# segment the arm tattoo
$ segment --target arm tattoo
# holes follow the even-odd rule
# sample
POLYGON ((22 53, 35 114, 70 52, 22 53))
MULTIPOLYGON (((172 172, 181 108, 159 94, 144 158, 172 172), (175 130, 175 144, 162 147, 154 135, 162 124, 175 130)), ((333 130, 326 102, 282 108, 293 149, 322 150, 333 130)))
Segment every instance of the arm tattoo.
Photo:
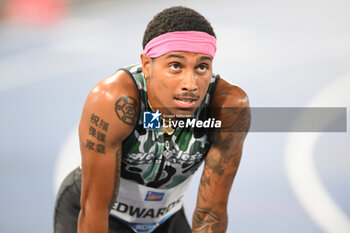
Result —
POLYGON ((228 112, 224 114, 232 117, 232 115, 238 115, 235 121, 225 127, 225 130, 227 130, 230 132, 247 133, 250 127, 250 121, 251 117, 250 113, 250 109, 249 107, 246 107, 242 108, 238 108, 228 109, 232 111, 228 111, 228 112))
MULTIPOLYGON (((229 123, 225 122, 224 129, 217 129, 213 130, 211 136, 212 146, 216 147, 220 152, 220 156, 211 158, 209 156, 206 161, 206 166, 212 170, 214 174, 216 174, 220 176, 224 175, 225 167, 230 166, 230 171, 227 178, 229 179, 234 177, 239 165, 241 154, 241 150, 235 149, 242 144, 244 139, 249 129, 250 123, 250 108, 226 108, 224 109, 218 109, 223 119, 232 119, 233 116, 235 119, 234 121, 229 123)), ((203 174, 202 181, 210 180, 210 174, 203 174)), ((209 184, 208 186, 210 186, 209 182, 205 182, 209 184)))
POLYGON ((222 119, 222 125, 220 130, 218 131, 224 132, 245 133, 247 133, 249 129, 250 125, 250 109, 251 108, 247 107, 215 107, 211 108, 212 116, 212 117, 222 119), (233 121, 231 120, 234 119, 233 121))
POLYGON ((223 233, 226 231, 227 223, 227 219, 220 219, 219 216, 209 209, 199 208, 197 207, 194 213, 193 220, 193 225, 194 231, 192 232, 199 233, 205 233, 209 232, 218 233, 223 233))
MULTIPOLYGON (((225 157, 227 159, 231 157, 231 153, 226 153, 230 151, 234 148, 243 143, 243 141, 249 130, 251 117, 249 108, 227 108, 221 110, 221 114, 224 119, 230 119, 235 118, 235 120, 231 122, 225 122, 221 129, 216 129, 212 131, 211 137, 212 145, 218 148, 223 155, 229 155, 225 157)), ((223 162, 228 162, 227 160, 223 162)))
POLYGON ((120 169, 121 165, 122 153, 121 149, 118 149, 115 156, 116 158, 116 164, 114 176, 114 185, 113 189, 112 196, 109 206, 109 209, 112 209, 113 205, 116 200, 116 198, 118 194, 120 182, 120 169))
POLYGON ((221 109, 219 113, 222 119, 232 119, 233 116, 235 120, 230 122, 225 122, 224 129, 216 129, 211 133, 212 146, 219 150, 212 156, 207 156, 206 161, 205 168, 202 175, 198 193, 198 198, 205 203, 215 203, 215 208, 205 209, 197 207, 194 214, 193 219, 194 232, 199 233, 210 232, 221 233, 226 231, 227 223, 227 215, 221 213, 225 209, 228 201, 224 198, 219 200, 217 198, 217 188, 228 193, 235 176, 240 162, 242 145, 246 134, 249 128, 250 120, 250 113, 249 108, 227 108, 225 109, 221 109))
POLYGON ((136 125, 137 120, 138 116, 138 106, 137 102, 133 97, 127 96, 122 96, 116 101, 115 106, 115 111, 119 119, 125 123, 125 124, 132 125, 136 125))
POLYGON ((101 154, 105 154, 105 144, 106 135, 103 131, 107 132, 108 130, 109 123, 105 121, 97 115, 93 113, 92 112, 90 119, 90 123, 93 125, 90 125, 89 130, 89 136, 95 140, 96 138, 99 142, 97 143, 88 139, 86 141, 85 145, 88 149, 96 152, 101 154))
POLYGON ((93 113, 92 113, 90 118, 90 122, 95 126, 107 132, 108 130, 109 123, 105 121, 97 115, 93 113))

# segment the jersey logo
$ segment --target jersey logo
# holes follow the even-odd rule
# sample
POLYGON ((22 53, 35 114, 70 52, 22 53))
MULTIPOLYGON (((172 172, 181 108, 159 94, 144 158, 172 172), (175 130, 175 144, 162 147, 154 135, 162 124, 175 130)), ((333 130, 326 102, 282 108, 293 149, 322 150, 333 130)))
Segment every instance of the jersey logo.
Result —
POLYGON ((159 129, 161 127, 160 118, 161 114, 158 109, 156 112, 144 112, 144 125, 143 123, 144 129, 159 129))
POLYGON ((145 201, 162 201, 164 196, 164 193, 149 191, 148 191, 145 198, 145 201))

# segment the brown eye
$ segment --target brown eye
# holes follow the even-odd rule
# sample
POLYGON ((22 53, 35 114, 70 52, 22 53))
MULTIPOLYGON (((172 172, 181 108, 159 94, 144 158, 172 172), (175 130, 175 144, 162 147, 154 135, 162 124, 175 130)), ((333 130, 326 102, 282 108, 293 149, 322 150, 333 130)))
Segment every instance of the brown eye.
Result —
POLYGON ((175 71, 181 70, 180 69, 181 67, 179 63, 172 63, 171 65, 170 63, 170 68, 175 71))
POLYGON ((204 64, 202 64, 198 66, 197 69, 201 72, 206 72, 204 71, 208 70, 208 65, 204 64))

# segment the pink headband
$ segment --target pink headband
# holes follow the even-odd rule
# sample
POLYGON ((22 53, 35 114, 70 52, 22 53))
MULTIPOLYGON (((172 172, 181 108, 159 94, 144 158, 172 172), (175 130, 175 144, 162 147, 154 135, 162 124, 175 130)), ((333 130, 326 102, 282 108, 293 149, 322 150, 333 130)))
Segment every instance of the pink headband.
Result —
POLYGON ((191 52, 205 54, 209 55, 214 58, 216 50, 216 38, 208 33, 197 31, 178 31, 166 33, 154 38, 150 41, 149 41, 145 47, 144 52, 148 57, 155 58, 161 56, 170 52, 177 51, 191 52))

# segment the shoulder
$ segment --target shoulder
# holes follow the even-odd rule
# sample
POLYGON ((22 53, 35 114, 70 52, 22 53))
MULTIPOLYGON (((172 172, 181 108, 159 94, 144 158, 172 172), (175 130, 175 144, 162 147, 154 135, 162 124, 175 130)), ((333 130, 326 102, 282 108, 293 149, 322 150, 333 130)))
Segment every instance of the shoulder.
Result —
POLYGON ((109 138, 119 138, 121 140, 131 133, 137 123, 140 103, 135 85, 131 77, 125 72, 121 70, 102 80, 94 86, 88 95, 85 101, 80 122, 80 131, 82 132, 87 129, 91 122, 92 115, 96 118, 109 123, 109 133, 114 135, 109 138))
POLYGON ((214 92, 213 97, 211 104, 211 116, 218 120, 222 121, 222 128, 226 129, 230 132, 245 132, 249 129, 250 123, 250 111, 249 100, 247 94, 239 86, 232 84, 221 78, 220 79, 214 92))
POLYGON ((249 107, 249 102, 248 97, 244 90, 242 90, 239 86, 232 84, 228 82, 222 78, 221 77, 218 81, 217 85, 214 92, 211 106, 215 108, 236 107, 249 107))
POLYGON ((124 71, 120 70, 113 74, 97 83, 91 90, 87 98, 87 101, 92 104, 96 102, 113 102, 120 98, 120 97, 124 96, 128 98, 133 99, 137 102, 139 102, 137 91, 134 82, 128 73, 124 71))

